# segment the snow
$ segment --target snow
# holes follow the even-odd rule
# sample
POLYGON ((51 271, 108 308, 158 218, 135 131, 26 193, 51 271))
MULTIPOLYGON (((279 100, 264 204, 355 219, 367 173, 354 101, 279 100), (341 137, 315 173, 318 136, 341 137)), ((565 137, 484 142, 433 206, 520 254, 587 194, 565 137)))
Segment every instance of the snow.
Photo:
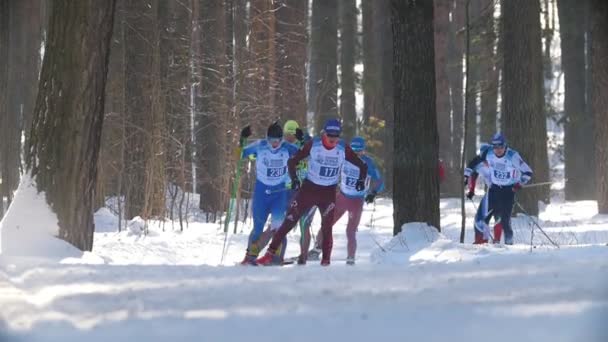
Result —
POLYGON ((4 256, 15 256, 37 258, 46 258, 54 260, 58 260, 67 257, 81 256, 81 252, 69 244, 57 238, 59 230, 57 217, 47 204, 44 193, 37 190, 35 181, 28 175, 23 175, 13 201, 6 214, 0 223, 0 253, 4 256))
MULTIPOLYGON (((0 341, 133 341, 229 341, 256 340, 443 341, 607 341, 608 332, 603 323, 608 312, 608 218, 596 215, 595 202, 554 202, 541 213, 539 223, 554 238, 564 238, 559 249, 552 246, 536 232, 534 244, 530 245, 529 217, 515 217, 516 245, 471 245, 472 229, 467 230, 467 244, 457 243, 460 232, 459 200, 453 199, 441 200, 442 233, 423 223, 407 223, 399 235, 392 237, 392 209, 390 199, 380 198, 375 206, 366 205, 358 235, 357 265, 346 266, 345 216, 336 226, 332 265, 326 268, 313 261, 306 266, 264 267, 234 266, 243 257, 250 225, 242 227, 243 233, 229 234, 224 264, 220 265, 224 241, 223 231, 219 224, 192 221, 183 232, 168 222, 132 220, 127 225, 128 229, 118 232, 118 219, 108 210, 97 211, 94 250, 81 256, 64 258, 59 263, 0 254, 0 324, 0 341), (578 240, 570 243, 565 237, 578 240)), ((298 255, 297 234, 290 233, 287 256, 298 255)), ((472 227, 473 205, 467 202, 468 227, 472 227)), ((320 226, 318 213, 313 226, 320 226)))

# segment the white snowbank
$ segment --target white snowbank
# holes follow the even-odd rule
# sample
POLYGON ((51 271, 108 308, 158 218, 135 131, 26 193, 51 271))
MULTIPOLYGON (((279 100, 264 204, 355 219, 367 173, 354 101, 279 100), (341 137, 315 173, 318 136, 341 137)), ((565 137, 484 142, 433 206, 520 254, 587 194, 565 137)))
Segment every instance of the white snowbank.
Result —
POLYGON ((55 214, 47 204, 44 192, 38 192, 35 181, 28 175, 23 175, 13 201, 0 225, 0 253, 4 256, 32 257, 57 260, 67 257, 80 257, 83 253, 63 240, 56 238, 59 231, 58 220, 55 214))

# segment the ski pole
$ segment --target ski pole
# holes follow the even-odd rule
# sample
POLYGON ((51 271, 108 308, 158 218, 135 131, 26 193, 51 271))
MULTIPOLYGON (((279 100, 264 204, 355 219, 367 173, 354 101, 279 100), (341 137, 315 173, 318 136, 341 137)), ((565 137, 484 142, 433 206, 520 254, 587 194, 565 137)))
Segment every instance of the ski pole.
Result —
POLYGON ((374 216, 376 209, 375 200, 373 203, 373 208, 372 213, 370 217, 370 221, 369 225, 370 229, 370 233, 369 235, 370 237, 376 245, 380 248, 382 252, 386 253, 387 251, 384 247, 380 245, 380 243, 376 240, 375 235, 373 232, 374 226, 374 216))
MULTIPOLYGON (((497 242, 496 241, 493 235, 489 229, 489 226, 488 229, 488 233, 490 236, 493 242, 497 242)), ((484 223, 486 219, 491 216, 493 210, 490 210, 486 216, 484 218, 484 223)), ((477 211, 477 207, 472 199, 469 199, 473 205, 474 207, 476 213, 477 211)))
POLYGON ((555 183, 556 182, 542 182, 538 183, 535 183, 523 185, 522 188, 529 188, 543 186, 547 185, 551 185, 555 183))
POLYGON ((220 262, 220 266, 222 264, 226 253, 228 232, 229 225, 230 219, 232 212, 233 207, 236 201, 236 193, 238 190, 238 184, 240 180, 240 177, 243 160, 243 146, 246 144, 247 138, 241 136, 239 143, 239 149, 240 149, 238 157, 237 166, 235 177, 232 184, 232 188, 231 195, 228 207, 226 218, 224 222, 224 232, 225 236, 224 240, 222 253, 220 262))
POLYGON ((529 220, 533 222, 534 224, 549 241, 550 242, 555 246, 558 248, 560 248, 558 244, 553 241, 540 226, 536 221, 532 219, 532 218, 527 212, 519 203, 518 201, 515 201, 515 203, 519 208, 529 219, 529 220))

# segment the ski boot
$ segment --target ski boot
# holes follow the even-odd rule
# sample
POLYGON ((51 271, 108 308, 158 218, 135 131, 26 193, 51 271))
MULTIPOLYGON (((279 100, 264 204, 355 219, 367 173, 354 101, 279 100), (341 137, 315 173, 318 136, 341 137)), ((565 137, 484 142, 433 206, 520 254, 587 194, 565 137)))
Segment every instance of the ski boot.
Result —
POLYGON ((348 257, 346 260, 346 264, 349 265, 355 265, 355 258, 353 257, 348 257))
POLYGON ((240 264, 244 266, 257 266, 256 256, 252 255, 246 254, 243 260, 240 264))
POLYGON ((260 258, 259 257, 256 261, 258 265, 267 266, 279 266, 283 264, 283 261, 281 257, 274 254, 269 251, 267 251, 265 255, 260 258))
POLYGON ((320 259, 321 249, 317 248, 312 248, 308 253, 308 260, 318 260, 320 259))

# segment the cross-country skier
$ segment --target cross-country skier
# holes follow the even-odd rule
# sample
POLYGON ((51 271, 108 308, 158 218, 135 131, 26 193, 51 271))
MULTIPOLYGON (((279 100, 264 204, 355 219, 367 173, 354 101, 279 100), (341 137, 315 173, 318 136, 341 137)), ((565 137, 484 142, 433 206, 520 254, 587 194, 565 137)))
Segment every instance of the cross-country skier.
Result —
POLYGON ((475 186, 474 173, 487 173, 487 181, 489 189, 481 204, 475 219, 475 244, 487 243, 490 235, 488 225, 492 216, 495 218, 494 235, 494 242, 499 243, 504 229, 506 245, 513 245, 513 232, 510 224, 510 220, 515 197, 515 192, 531 180, 532 174, 531 168, 526 164, 517 151, 512 149, 507 146, 506 140, 502 134, 496 132, 491 141, 492 149, 488 149, 472 160, 465 170, 465 180, 469 185, 468 199, 473 197, 475 186))
POLYGON ((472 169, 481 161, 482 156, 492 149, 491 145, 487 143, 482 143, 477 155, 466 165, 471 171, 470 175, 464 177, 464 184, 467 189, 466 198, 472 201, 475 194, 475 188, 479 174, 481 174, 483 180, 486 186, 486 191, 480 202, 474 219, 475 225, 475 231, 480 230, 479 234, 483 235, 481 239, 476 239, 474 243, 477 244, 487 242, 491 237, 489 226, 484 222, 485 216, 488 212, 487 207, 487 202, 488 190, 491 185, 491 180, 488 167, 482 163, 476 169, 472 169))
MULTIPOLYGON (((298 150, 296 146, 283 140, 283 128, 276 122, 268 127, 266 139, 262 139, 252 143, 243 149, 242 158, 255 157, 256 163, 256 180, 253 197, 253 205, 252 209, 254 226, 249 238, 248 248, 242 264, 255 264, 260 251, 269 239, 261 236, 265 224, 270 214, 272 215, 271 224, 271 231, 275 231, 284 220, 287 203, 288 192, 286 187, 287 175, 287 162, 298 150)), ((251 130, 248 125, 241 131, 241 138, 248 138, 251 134, 251 130)))
MULTIPOLYGON (((347 239, 347 264, 354 265, 357 245, 356 234, 361 217, 364 202, 369 203, 373 202, 378 192, 383 191, 384 185, 380 173, 375 164, 372 158, 365 154, 365 139, 361 137, 354 137, 351 141, 350 148, 367 164, 368 170, 368 176, 366 182, 366 189, 360 191, 355 188, 355 184, 359 176, 359 169, 354 165, 347 161, 342 168, 340 187, 340 191, 336 197, 336 206, 334 216, 334 224, 341 218, 347 210, 349 213, 346 231, 347 239)), ((317 259, 322 245, 323 236, 319 230, 315 248, 309 252, 311 261, 317 259)))
POLYGON ((329 265, 333 241, 332 234, 333 217, 335 205, 336 187, 339 180, 340 171, 346 159, 360 169, 359 177, 355 182, 355 188, 359 191, 364 190, 367 176, 367 166, 351 149, 340 140, 341 124, 337 119, 330 119, 325 123, 324 130, 321 138, 316 138, 306 144, 288 163, 292 185, 296 190, 301 186, 296 174, 296 166, 302 159, 309 158, 306 178, 291 204, 288 210, 286 218, 279 229, 274 235, 265 255, 257 260, 258 264, 267 265, 276 264, 275 255, 284 237, 296 224, 302 215, 308 212, 312 206, 317 205, 322 215, 323 252, 321 265, 329 265))

